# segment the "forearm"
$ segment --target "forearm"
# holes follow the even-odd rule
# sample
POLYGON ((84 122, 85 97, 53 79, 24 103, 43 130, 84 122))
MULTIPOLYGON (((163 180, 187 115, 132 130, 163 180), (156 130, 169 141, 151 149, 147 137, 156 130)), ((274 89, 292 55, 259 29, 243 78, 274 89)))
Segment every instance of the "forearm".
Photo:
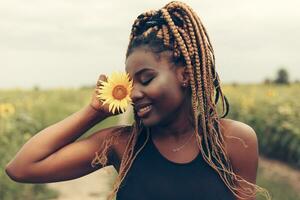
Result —
POLYGON ((17 154, 15 158, 12 162, 18 162, 18 164, 25 163, 32 163, 40 161, 46 158, 53 153, 63 147, 71 143, 77 139, 88 130, 96 124, 105 119, 108 116, 98 111, 94 110, 89 104, 77 112, 71 115, 63 120, 56 123, 44 129, 35 135, 28 141, 24 145, 17 154))

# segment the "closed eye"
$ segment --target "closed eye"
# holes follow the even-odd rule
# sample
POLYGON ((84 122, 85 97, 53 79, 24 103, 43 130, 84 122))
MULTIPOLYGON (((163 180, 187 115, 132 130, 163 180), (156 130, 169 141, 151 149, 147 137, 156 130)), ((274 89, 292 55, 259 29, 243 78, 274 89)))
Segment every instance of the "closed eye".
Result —
POLYGON ((155 78, 153 77, 145 81, 142 81, 142 84, 145 85, 147 85, 155 78))

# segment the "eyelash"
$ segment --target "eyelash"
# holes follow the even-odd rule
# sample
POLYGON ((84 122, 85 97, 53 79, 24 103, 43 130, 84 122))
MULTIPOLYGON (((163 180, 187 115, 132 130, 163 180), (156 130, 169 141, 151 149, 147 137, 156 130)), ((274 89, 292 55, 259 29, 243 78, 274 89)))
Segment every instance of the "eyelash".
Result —
POLYGON ((144 82, 142 82, 143 85, 147 85, 152 81, 154 77, 152 78, 151 78, 144 82))

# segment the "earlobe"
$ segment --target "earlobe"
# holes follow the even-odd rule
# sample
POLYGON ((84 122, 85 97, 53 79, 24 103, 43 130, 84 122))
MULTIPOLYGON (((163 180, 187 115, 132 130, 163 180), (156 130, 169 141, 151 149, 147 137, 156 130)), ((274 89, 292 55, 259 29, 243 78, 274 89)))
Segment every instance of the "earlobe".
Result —
POLYGON ((180 82, 183 87, 187 87, 189 84, 189 73, 187 71, 186 67, 179 67, 178 72, 178 77, 180 82))

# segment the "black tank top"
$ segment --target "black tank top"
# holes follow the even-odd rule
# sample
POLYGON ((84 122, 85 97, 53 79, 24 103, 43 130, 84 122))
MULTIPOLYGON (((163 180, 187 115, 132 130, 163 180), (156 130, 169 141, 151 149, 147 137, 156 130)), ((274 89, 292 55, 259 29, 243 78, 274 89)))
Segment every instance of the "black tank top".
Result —
MULTIPOLYGON (((117 200, 235 200, 234 196, 221 179, 215 170, 212 169, 203 159, 201 153, 193 160, 191 162, 182 164, 173 162, 165 158, 158 150, 154 144, 150 136, 147 143, 138 155, 132 165, 127 175, 123 181, 117 193, 117 200)), ((147 137, 145 132, 139 138, 136 147, 141 147, 147 137)))

